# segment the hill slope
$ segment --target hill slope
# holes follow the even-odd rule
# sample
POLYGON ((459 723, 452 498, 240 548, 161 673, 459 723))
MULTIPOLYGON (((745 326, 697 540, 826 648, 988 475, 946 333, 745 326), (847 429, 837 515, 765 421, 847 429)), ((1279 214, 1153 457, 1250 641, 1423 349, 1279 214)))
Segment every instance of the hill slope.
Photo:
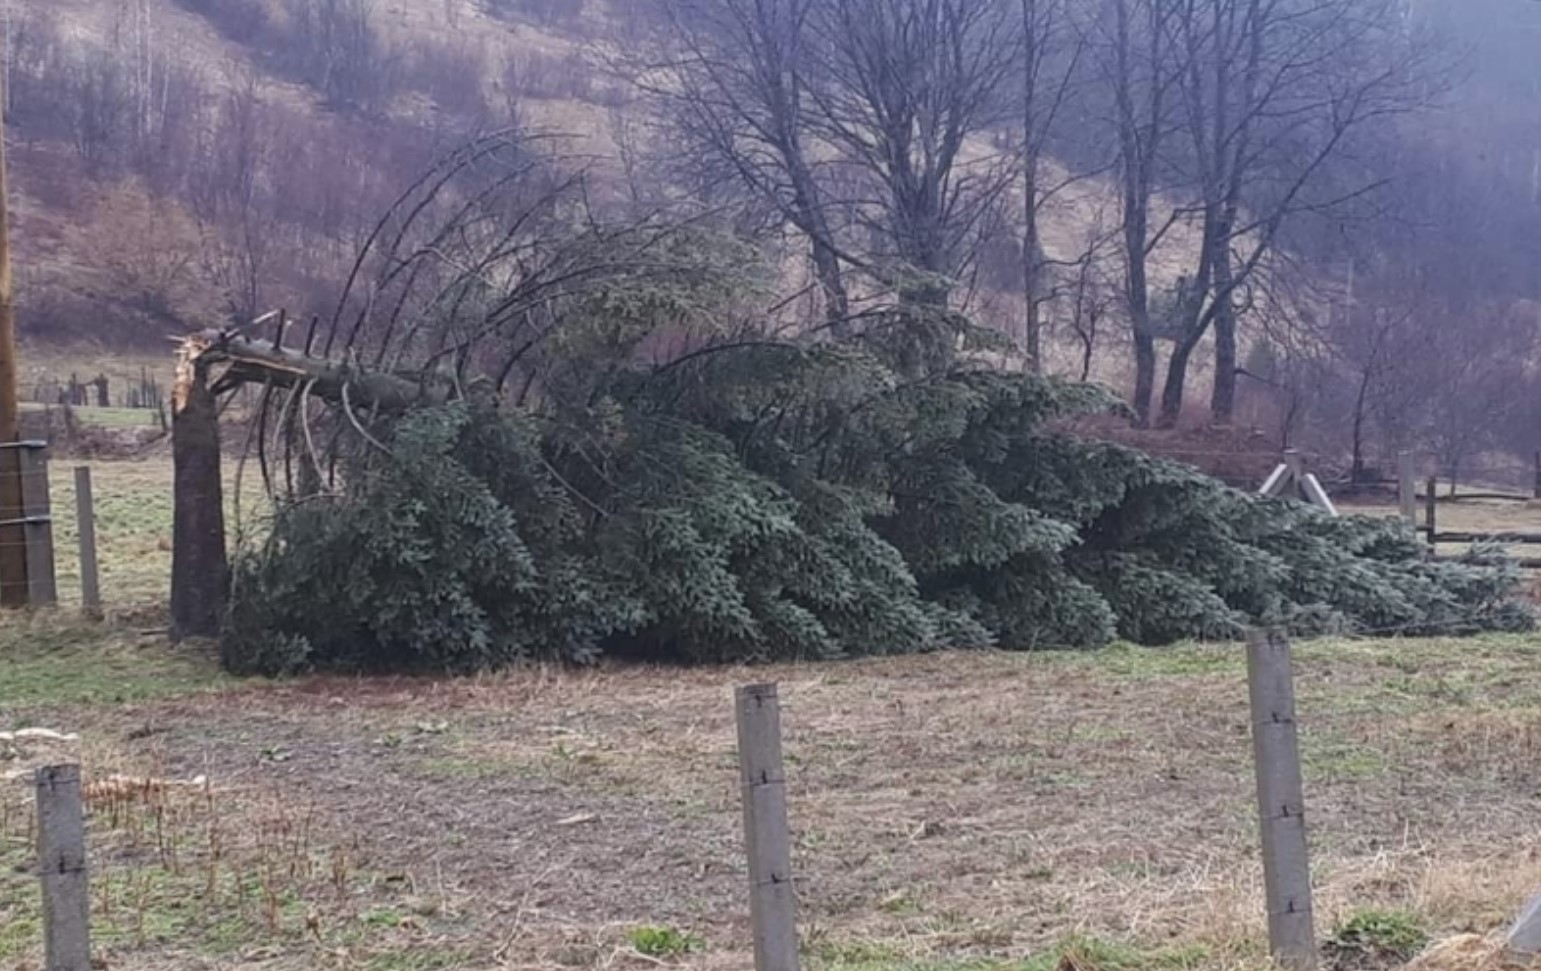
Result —
POLYGON ((473 132, 518 122, 567 134, 564 150, 608 157, 609 111, 622 97, 582 52, 586 41, 624 28, 597 4, 409 0, 390 4, 356 0, 60 0, 9 13, 8 111, 21 322, 26 334, 55 339, 87 338, 111 344, 156 341, 169 331, 280 304, 305 308, 329 295, 367 225, 430 159, 473 132))

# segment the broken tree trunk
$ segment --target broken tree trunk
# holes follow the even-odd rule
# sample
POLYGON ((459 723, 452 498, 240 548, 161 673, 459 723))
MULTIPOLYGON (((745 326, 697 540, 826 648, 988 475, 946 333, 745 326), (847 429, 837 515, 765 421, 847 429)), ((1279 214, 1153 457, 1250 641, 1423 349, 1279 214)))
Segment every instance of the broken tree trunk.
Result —
POLYGON ((217 400, 209 385, 207 366, 193 350, 193 341, 186 343, 180 356, 173 396, 174 518, 171 604, 173 641, 193 637, 218 637, 223 617, 228 582, 217 400))
POLYGON ((247 383, 274 388, 298 388, 312 396, 344 408, 352 420, 355 409, 373 414, 396 414, 418 404, 442 404, 451 397, 448 382, 418 380, 390 374, 366 372, 348 363, 313 357, 281 347, 274 342, 248 338, 234 332, 211 330, 180 339, 176 387, 173 391, 174 522, 171 610, 173 638, 218 637, 226 604, 229 572, 223 510, 218 395, 247 383), (213 367, 225 366, 217 380, 210 382, 213 367))
POLYGON ((311 395, 335 404, 345 404, 384 413, 398 413, 418 405, 443 404, 450 399, 450 389, 444 381, 425 382, 392 374, 369 372, 342 362, 307 356, 299 352, 275 346, 273 342, 219 332, 207 332, 185 339, 183 352, 207 367, 217 362, 229 365, 215 387, 221 391, 246 383, 284 388, 308 386, 311 395))

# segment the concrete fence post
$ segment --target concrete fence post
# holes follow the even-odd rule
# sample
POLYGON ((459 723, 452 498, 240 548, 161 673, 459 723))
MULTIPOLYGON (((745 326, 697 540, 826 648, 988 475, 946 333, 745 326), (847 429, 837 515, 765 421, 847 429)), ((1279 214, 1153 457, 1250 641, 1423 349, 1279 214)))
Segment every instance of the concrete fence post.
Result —
POLYGON ((80 768, 76 765, 40 767, 36 774, 38 860, 42 894, 45 955, 44 971, 91 971, 89 932, 89 903, 83 798, 80 768))
POLYGON ((791 844, 781 738, 779 698, 776 684, 754 684, 736 689, 737 726, 746 847, 748 854, 755 962, 756 971, 797 971, 799 963, 795 894, 791 870, 791 844))
POLYGON ((1289 640, 1278 631, 1252 631, 1248 638, 1248 674, 1270 950, 1278 964, 1290 971, 1314 971, 1317 963, 1301 766, 1300 761, 1289 640))

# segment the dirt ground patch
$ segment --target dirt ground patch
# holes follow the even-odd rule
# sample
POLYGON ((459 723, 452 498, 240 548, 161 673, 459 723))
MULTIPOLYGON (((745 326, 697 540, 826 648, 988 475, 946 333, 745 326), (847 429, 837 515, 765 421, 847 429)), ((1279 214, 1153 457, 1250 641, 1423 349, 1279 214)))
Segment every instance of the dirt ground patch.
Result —
MULTIPOLYGON (((1242 656, 1237 647, 1219 646, 1079 655, 954 655, 747 670, 536 669, 465 681, 315 679, 274 686, 182 677, 174 689, 84 705, 31 692, 0 698, 0 719, 79 731, 89 777, 132 774, 208 781, 148 803, 94 805, 91 828, 101 865, 102 950, 112 968, 534 968, 643 966, 746 967, 749 954, 730 689, 750 679, 781 682, 804 935, 812 964, 836 969, 994 967, 1037 959, 1068 940, 1116 942, 1151 966, 1238 967, 1259 962, 1262 928, 1242 656), (676 929, 687 953, 644 956, 634 947, 637 927, 676 929)), ((1541 685, 1531 677, 1541 645, 1518 637, 1467 641, 1325 642, 1301 648, 1299 684, 1322 931, 1365 906, 1406 909, 1435 931, 1491 930, 1537 877, 1541 685)), ((34 962, 25 787, 11 783, 1 797, 6 875, 0 878, 1 957, 12 967, 34 962)), ((166 649, 136 646, 147 664, 166 649)))

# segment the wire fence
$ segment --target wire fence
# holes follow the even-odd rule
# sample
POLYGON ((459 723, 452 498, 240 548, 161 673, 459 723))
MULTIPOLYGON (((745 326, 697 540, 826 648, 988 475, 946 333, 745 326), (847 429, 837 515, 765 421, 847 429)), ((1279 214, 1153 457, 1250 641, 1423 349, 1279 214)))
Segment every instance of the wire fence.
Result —
POLYGON ((163 610, 169 601, 173 527, 172 476, 169 462, 108 461, 87 465, 64 461, 51 465, 41 447, 26 454, 27 467, 0 482, 0 602, 12 606, 52 604, 113 616, 136 616, 163 610), (90 529, 82 531, 83 515, 90 515, 90 529), (91 490, 82 508, 82 489, 91 490))
MULTIPOLYGON (((185 903, 192 900, 221 940, 261 941, 269 947, 334 946, 336 914, 353 909, 378 885, 367 835, 337 825, 340 804, 319 805, 292 791, 270 791, 229 778, 172 778, 163 766, 147 766, 144 775, 97 774, 85 758, 11 774, 12 780, 36 779, 36 804, 21 786, 0 792, 0 845, 37 845, 39 854, 29 876, 43 885, 39 936, 80 960, 48 967, 87 967, 95 950, 144 949, 200 932, 185 903)), ((1319 693, 1296 699, 1296 674, 1328 673, 1323 654, 1294 657, 1289 639, 1276 630, 1249 632, 1245 670, 1263 888, 1246 904, 1267 921, 1269 951, 1281 967, 1303 971, 1317 967, 1319 942, 1312 918, 1314 892, 1307 826, 1314 797, 1334 782, 1304 757, 1303 724, 1330 735, 1343 706, 1319 693)), ((704 898, 709 904, 750 918, 756 971, 785 971, 798 967, 799 894, 850 862, 827 856, 811 842, 795 857, 791 848, 812 804, 788 780, 808 780, 807 761, 785 759, 779 686, 773 683, 740 686, 733 697, 738 731, 733 761, 713 768, 724 777, 737 764, 743 812, 741 889, 731 898, 704 898)), ((910 798, 929 799, 947 782, 921 779, 910 798)), ((1238 775, 1225 774, 1238 796, 1250 788, 1238 775)), ((1166 755, 1175 759, 1192 750, 1185 741, 1166 755)), ((1389 764, 1401 750, 1388 745, 1383 756, 1389 764)), ((1231 740, 1239 760, 1246 740, 1231 740)), ((1223 831, 1231 824, 1217 817, 1213 825, 1223 831)), ((1229 668, 1218 677, 1240 680, 1229 668)), ((1377 811, 1373 800, 1363 824, 1377 811)))

